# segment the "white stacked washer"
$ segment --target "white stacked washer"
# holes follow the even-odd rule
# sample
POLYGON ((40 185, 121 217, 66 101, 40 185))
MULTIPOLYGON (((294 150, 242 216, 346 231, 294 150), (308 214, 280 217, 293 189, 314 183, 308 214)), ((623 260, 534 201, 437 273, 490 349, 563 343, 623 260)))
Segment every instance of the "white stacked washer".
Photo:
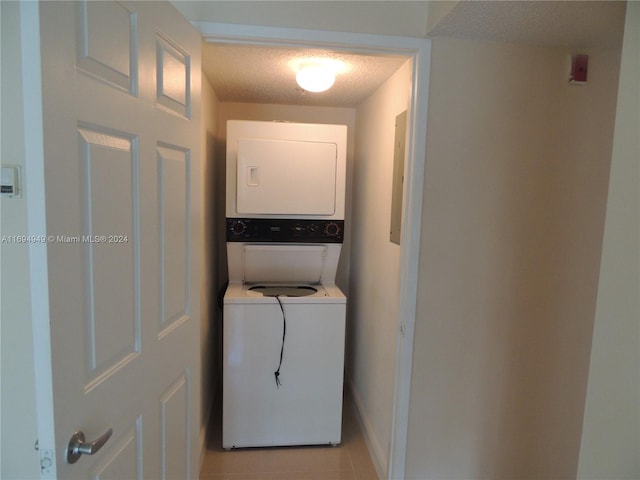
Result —
POLYGON ((324 444, 338 444, 341 440, 343 377, 346 298, 334 282, 343 239, 347 126, 245 121, 229 121, 227 125, 227 247, 229 270, 229 284, 224 298, 223 355, 223 448, 324 444))

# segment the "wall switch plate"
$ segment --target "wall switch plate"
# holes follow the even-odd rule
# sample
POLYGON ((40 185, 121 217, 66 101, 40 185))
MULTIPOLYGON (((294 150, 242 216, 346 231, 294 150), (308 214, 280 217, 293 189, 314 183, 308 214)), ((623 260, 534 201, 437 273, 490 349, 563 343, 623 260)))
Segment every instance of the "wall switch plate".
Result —
POLYGON ((1 166, 0 183, 0 193, 2 197, 10 198, 19 197, 21 196, 20 179, 20 166, 1 166))

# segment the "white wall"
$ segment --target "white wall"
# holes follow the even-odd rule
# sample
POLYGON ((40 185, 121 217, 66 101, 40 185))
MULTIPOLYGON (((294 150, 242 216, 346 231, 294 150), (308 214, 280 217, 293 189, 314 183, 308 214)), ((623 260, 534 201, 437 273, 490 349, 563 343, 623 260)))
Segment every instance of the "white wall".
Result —
POLYGON ((216 152, 219 102, 215 93, 208 80, 203 74, 201 85, 201 147, 202 157, 201 170, 202 174, 201 195, 201 220, 202 230, 201 249, 202 273, 200 309, 201 317, 201 333, 200 342, 202 367, 201 372, 202 397, 201 406, 201 454, 204 454, 204 445, 207 426, 214 405, 216 390, 220 380, 219 366, 217 360, 219 340, 215 325, 220 321, 221 311, 218 307, 217 296, 222 283, 218 274, 220 261, 218 257, 219 247, 219 209, 215 201, 215 195, 220 189, 219 174, 216 170, 216 152))
POLYGON ((611 151, 619 52, 590 51, 589 84, 580 87, 567 85, 567 50, 435 37, 433 41, 421 251, 406 470, 406 479, 518 478, 523 479, 573 478, 576 474, 593 323, 611 151))
POLYGON ((348 310, 347 377, 361 418, 370 452, 380 478, 386 478, 388 474, 393 409, 396 344, 398 329, 399 299, 400 246, 389 241, 394 154, 395 120, 397 115, 408 109, 412 70, 411 60, 407 62, 371 96, 356 109, 355 156, 353 184, 352 246, 348 310))
POLYGON ((625 479, 640 478, 640 277, 640 139, 640 3, 628 2, 618 95, 618 103, 601 268, 580 456, 578 478, 599 480, 605 478, 625 479))
MULTIPOLYGON (((29 291, 30 292, 28 244, 1 243, 1 310, 0 314, 1 330, 1 446, 0 477, 4 479, 34 479, 40 477, 39 456, 34 447, 37 436, 32 332, 29 291)), ((24 175, 24 159, 23 98, 21 70, 20 7, 19 2, 0 2, 1 16, 1 55, 2 59, 1 80, 1 126, 1 164, 20 165, 24 175)), ((23 192, 22 198, 0 199, 1 213, 1 236, 27 235, 27 209, 26 202, 29 192, 23 192)))
POLYGON ((423 38, 426 34, 426 19, 430 1, 400 1, 388 2, 376 0, 337 1, 327 5, 326 0, 306 0, 302 2, 282 1, 248 1, 236 2, 232 1, 171 0, 175 7, 187 18, 192 21, 204 21, 233 24, 299 28, 330 31, 407 36, 423 38))

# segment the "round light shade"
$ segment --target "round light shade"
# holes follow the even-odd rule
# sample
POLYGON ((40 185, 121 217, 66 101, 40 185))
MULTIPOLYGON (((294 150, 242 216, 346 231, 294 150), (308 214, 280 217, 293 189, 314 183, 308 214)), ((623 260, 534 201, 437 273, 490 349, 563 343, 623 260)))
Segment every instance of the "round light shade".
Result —
POLYGON ((302 65, 296 76, 296 80, 299 86, 305 90, 311 92, 320 92, 328 90, 334 83, 336 78, 335 73, 330 66, 316 63, 302 65))

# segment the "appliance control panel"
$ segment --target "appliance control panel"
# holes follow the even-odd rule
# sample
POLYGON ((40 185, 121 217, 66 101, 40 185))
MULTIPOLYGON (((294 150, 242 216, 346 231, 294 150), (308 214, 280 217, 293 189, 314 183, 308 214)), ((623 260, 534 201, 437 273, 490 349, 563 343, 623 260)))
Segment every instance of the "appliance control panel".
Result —
POLYGON ((318 220, 296 219, 270 219, 248 218, 226 218, 227 231, 226 236, 227 242, 284 242, 307 243, 343 243, 344 220, 318 220))

